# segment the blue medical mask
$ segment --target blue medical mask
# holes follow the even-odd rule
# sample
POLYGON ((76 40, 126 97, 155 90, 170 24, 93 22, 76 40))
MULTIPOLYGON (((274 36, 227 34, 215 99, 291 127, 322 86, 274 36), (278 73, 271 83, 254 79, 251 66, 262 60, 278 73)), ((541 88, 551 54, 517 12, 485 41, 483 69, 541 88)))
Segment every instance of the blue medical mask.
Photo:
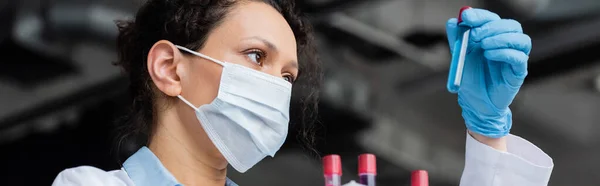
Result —
POLYGON ((209 104, 196 107, 180 95, 178 97, 196 111, 197 118, 213 143, 232 166, 239 172, 243 173, 252 167, 267 156, 273 157, 283 144, 287 136, 289 119, 289 110, 292 84, 282 79, 241 65, 230 63, 225 63, 202 54, 180 46, 175 47, 223 66, 217 98, 209 104))

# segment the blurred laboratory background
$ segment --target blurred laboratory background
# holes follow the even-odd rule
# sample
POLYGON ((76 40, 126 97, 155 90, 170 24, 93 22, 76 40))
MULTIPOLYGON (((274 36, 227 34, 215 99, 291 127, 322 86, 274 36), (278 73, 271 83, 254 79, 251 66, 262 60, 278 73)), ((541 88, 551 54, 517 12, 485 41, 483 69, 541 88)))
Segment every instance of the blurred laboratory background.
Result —
MULTIPOLYGON (((361 153, 375 153, 378 158, 378 186, 403 186, 409 184, 410 172, 417 169, 428 169, 432 186, 458 186, 464 162, 465 130, 456 96, 447 92, 445 86, 450 57, 444 26, 448 18, 457 16, 458 10, 465 5, 493 10, 506 18, 518 19, 532 39, 534 46, 530 59, 529 76, 512 106, 514 118, 513 133, 522 136, 536 144, 554 158, 555 166, 550 186, 576 185, 587 186, 600 184, 600 60, 600 1, 596 0, 297 0, 298 6, 309 15, 316 29, 319 52, 324 63, 325 71, 315 153, 303 147, 293 130, 282 150, 273 158, 268 158, 243 175, 230 168, 230 177, 243 186, 292 186, 323 185, 322 171, 318 155, 337 153, 343 158, 344 181, 357 180, 357 156, 361 153)), ((115 121, 125 113, 130 102, 127 90, 128 82, 119 69, 111 64, 116 60, 115 39, 118 32, 113 20, 131 18, 143 0, 0 0, 0 160, 0 185, 49 185, 62 169, 83 165, 95 166, 105 170, 120 169, 119 161, 136 150, 126 144, 118 150, 114 145, 115 121)))

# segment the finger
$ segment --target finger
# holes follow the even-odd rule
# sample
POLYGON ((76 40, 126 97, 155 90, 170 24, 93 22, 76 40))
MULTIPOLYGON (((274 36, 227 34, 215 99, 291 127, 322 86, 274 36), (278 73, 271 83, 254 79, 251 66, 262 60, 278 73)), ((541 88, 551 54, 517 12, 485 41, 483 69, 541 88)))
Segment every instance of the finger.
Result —
POLYGON ((479 42, 485 38, 505 33, 522 33, 523 31, 520 23, 514 20, 510 19, 501 19, 503 20, 499 20, 493 21, 475 28, 471 29, 471 41, 478 42, 479 42))
POLYGON ((486 23, 493 21, 500 20, 500 16, 495 13, 483 9, 479 9, 471 8, 473 9, 468 9, 462 12, 462 20, 461 25, 464 25, 472 27, 478 27, 486 23))
POLYGON ((482 49, 487 50, 499 49, 510 48, 518 50, 523 52, 528 55, 530 53, 532 46, 531 38, 528 35, 520 33, 505 33, 503 34, 497 35, 485 38, 481 41, 481 45, 482 49))
POLYGON ((446 30, 448 42, 450 47, 450 51, 452 52, 454 47, 454 42, 455 44, 458 33, 459 28, 458 27, 458 22, 457 18, 452 18, 448 20, 446 24, 446 30))
POLYGON ((527 74, 527 62, 530 57, 523 52, 518 50, 512 49, 495 49, 493 50, 488 50, 484 51, 485 58, 491 61, 502 62, 508 63, 512 67, 513 75, 517 78, 524 78, 527 74))

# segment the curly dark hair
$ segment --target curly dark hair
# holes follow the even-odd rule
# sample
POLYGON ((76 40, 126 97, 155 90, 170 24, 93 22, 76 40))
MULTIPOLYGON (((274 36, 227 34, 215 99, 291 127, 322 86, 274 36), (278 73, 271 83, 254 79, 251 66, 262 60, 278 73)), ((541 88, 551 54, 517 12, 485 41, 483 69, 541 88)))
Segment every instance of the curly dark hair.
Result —
MULTIPOLYGON (((211 30, 218 26, 231 8, 242 0, 148 0, 138 11, 134 20, 116 21, 120 32, 117 39, 118 55, 118 60, 115 64, 123 68, 129 79, 132 102, 130 113, 124 117, 120 127, 117 148, 118 150, 124 141, 129 141, 138 146, 148 145, 155 123, 156 110, 155 99, 160 96, 160 91, 154 91, 154 86, 147 70, 147 55, 152 46, 159 40, 166 40, 193 50, 198 50, 202 48, 211 30)), ((302 16, 296 8, 293 0, 246 0, 263 2, 270 5, 280 12, 291 27, 296 39, 299 58, 299 75, 294 87, 292 103, 290 110, 292 127, 299 129, 298 137, 309 149, 314 151, 314 124, 317 120, 317 107, 322 76, 320 63, 317 57, 312 34, 312 28, 306 18, 302 16)))

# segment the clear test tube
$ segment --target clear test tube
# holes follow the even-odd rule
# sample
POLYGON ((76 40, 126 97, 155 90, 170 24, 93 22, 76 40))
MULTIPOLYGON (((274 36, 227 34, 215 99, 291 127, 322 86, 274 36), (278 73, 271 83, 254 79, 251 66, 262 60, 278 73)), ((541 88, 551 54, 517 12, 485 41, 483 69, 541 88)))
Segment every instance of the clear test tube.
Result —
POLYGON ((334 155, 329 155, 325 156, 322 160, 324 173, 325 182, 325 186, 341 186, 341 178, 342 174, 341 159, 339 155, 332 154, 334 155))
POLYGON ((468 46, 469 39, 470 33, 470 28, 465 26, 461 26, 460 24, 462 21, 462 12, 472 8, 468 6, 465 6, 460 9, 459 13, 458 20, 459 33, 456 38, 457 42, 450 45, 454 45, 454 50, 452 53, 452 58, 450 66, 448 79, 447 84, 447 90, 452 93, 456 93, 459 91, 462 81, 464 71, 463 70, 465 65, 466 59, 466 54, 468 46))
POLYGON ((359 164, 358 169, 360 181, 361 184, 368 186, 375 186, 376 184, 376 177, 377 173, 376 168, 376 156, 372 154, 361 154, 359 157, 359 164))

